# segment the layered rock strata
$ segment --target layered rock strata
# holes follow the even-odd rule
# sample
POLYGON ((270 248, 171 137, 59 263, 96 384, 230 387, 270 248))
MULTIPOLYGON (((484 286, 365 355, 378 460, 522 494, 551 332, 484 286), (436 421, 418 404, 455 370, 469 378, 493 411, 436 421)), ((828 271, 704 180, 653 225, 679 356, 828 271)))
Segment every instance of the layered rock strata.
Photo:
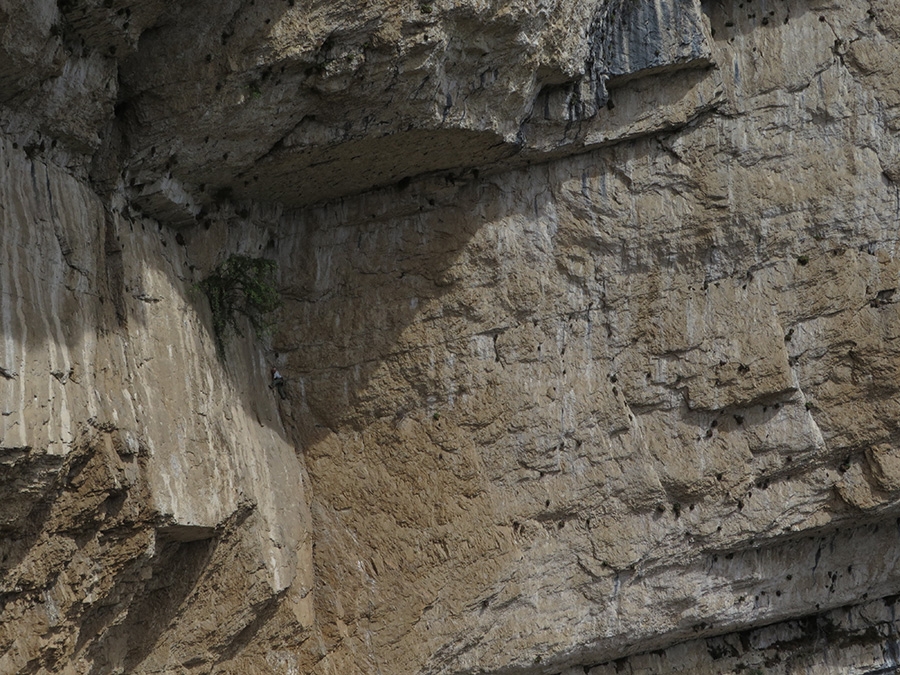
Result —
POLYGON ((889 672, 896 667, 900 456, 897 446, 897 228, 900 209, 896 3, 834 6, 809 2, 480 2, 362 3, 249 1, 169 3, 81 2, 0 3, 0 167, 1 462, 0 671, 30 673, 588 673, 889 672), (199 281, 231 252, 275 259, 284 304, 271 337, 234 339, 220 359, 199 281), (286 402, 265 388, 272 363, 288 377, 286 402))

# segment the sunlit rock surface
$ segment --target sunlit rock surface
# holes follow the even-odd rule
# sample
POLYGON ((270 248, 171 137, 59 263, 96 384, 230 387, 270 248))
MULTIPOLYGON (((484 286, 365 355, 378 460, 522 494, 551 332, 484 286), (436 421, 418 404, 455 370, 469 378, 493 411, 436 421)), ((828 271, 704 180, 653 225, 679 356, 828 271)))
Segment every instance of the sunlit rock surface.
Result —
POLYGON ((896 668, 900 490, 897 226, 900 218, 900 23, 897 3, 627 3, 615 1, 275 2, 0 1, 0 513, 0 673, 542 673, 874 673, 896 668), (200 280, 232 252, 276 260, 284 305, 269 336, 235 336, 219 356, 200 280), (287 377, 285 402, 267 387, 272 365, 287 377))

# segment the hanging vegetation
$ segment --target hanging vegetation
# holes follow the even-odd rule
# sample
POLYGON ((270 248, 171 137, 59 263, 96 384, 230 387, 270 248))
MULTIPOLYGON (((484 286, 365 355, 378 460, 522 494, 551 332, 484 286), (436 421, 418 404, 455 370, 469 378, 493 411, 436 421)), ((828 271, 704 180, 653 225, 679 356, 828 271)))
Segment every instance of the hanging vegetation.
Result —
POLYGON ((281 297, 275 285, 277 265, 273 260, 233 254, 219 265, 198 285, 208 299, 212 315, 214 335, 219 352, 224 358, 225 346, 232 332, 242 336, 239 324, 239 315, 248 319, 257 336, 265 335, 273 326, 267 316, 282 305, 281 297))

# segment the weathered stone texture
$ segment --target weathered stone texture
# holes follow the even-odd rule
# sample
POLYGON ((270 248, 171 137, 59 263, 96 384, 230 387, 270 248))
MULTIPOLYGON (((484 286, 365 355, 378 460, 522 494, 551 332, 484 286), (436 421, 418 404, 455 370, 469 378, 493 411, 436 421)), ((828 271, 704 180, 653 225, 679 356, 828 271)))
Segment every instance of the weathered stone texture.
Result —
POLYGON ((0 131, 0 407, 0 673, 517 673, 877 673, 896 667, 900 495, 898 307, 900 190, 896 3, 736 2, 347 2, 36 3, 33 12, 0 0, 0 131), (224 362, 217 357, 199 279, 233 251, 275 259, 285 304, 271 338, 234 340, 224 362), (287 402, 265 388, 271 363, 287 375, 287 402))
POLYGON ((191 272, 171 232, 151 222, 110 213, 93 193, 58 169, 30 159, 4 141, 0 154, 3 165, 0 264, 3 340, 0 443, 4 473, 2 568, 3 614, 1 672, 133 672, 138 664, 157 673, 210 652, 219 656, 278 596, 303 622, 305 589, 310 587, 309 526, 302 473, 261 380, 235 363, 225 372, 190 298, 191 272), (232 378, 257 384, 252 399, 235 388, 232 378), (225 569, 235 571, 234 583, 221 581, 225 569))

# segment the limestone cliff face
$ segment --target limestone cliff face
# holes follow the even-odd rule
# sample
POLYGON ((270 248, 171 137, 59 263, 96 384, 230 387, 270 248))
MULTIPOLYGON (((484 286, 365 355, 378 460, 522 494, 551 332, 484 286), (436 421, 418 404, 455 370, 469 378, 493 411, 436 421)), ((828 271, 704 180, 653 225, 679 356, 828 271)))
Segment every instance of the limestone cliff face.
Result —
POLYGON ((189 267, 171 231, 139 218, 126 219, 110 210, 86 186, 59 169, 27 157, 4 140, 2 196, 2 380, 3 450, 2 565, 3 611, 1 672, 103 672, 166 671, 172 658, 191 660, 231 640, 279 597, 297 618, 311 611, 302 598, 312 583, 306 481, 263 382, 250 369, 263 367, 248 353, 223 372, 202 322, 192 307, 189 267), (224 568, 234 576, 225 584, 220 578, 224 568))
POLYGON ((0 673, 543 673, 873 673, 897 668, 900 494, 898 305, 900 198, 900 5, 886 1, 863 3, 568 0, 432 2, 0 0, 0 529, 0 673), (235 339, 219 359, 199 281, 231 252, 276 259, 284 304, 271 337, 235 339), (267 390, 269 365, 287 376, 287 401, 267 390))

